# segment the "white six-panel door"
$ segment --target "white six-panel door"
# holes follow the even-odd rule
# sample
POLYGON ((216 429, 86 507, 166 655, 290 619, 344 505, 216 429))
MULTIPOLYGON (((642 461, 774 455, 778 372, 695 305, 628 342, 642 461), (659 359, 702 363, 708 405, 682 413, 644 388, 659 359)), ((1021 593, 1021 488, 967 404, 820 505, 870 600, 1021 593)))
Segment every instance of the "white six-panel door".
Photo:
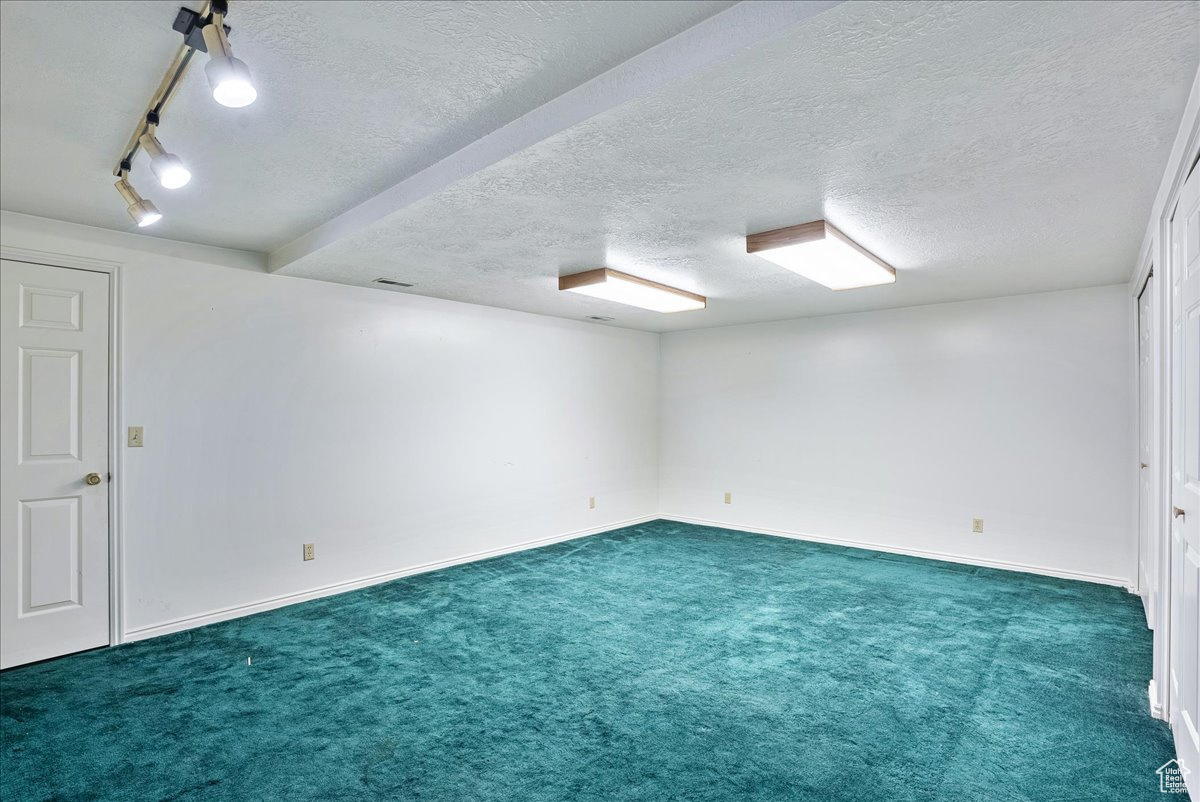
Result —
POLYGON ((1169 675, 1172 725, 1180 763, 1190 772, 1189 787, 1192 798, 1200 801, 1200 170, 1194 170, 1182 189, 1171 225, 1173 284, 1171 289, 1172 323, 1172 512, 1169 545, 1171 552, 1170 654, 1169 675))
POLYGON ((109 274, 0 260, 0 667, 7 667, 109 644, 109 488, 108 421, 109 373, 109 274))

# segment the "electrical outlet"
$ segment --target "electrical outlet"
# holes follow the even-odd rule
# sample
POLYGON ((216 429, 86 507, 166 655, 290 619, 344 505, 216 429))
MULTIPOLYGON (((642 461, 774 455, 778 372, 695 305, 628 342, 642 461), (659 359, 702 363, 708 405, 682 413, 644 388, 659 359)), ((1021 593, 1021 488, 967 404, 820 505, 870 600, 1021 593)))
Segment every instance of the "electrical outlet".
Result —
POLYGON ((972 527, 971 529, 972 533, 981 534, 984 532, 984 518, 972 518, 972 527))
POLYGON ((589 497, 589 509, 595 509, 596 505, 596 501, 595 497, 589 497))
POLYGON ((728 505, 732 503, 732 492, 724 492, 724 503, 728 505))
POLYGON ((134 448, 139 448, 144 446, 144 432, 142 426, 129 426, 127 436, 127 447, 134 448))
POLYGON ((315 544, 309 543, 303 544, 303 561, 310 561, 315 559, 315 544))

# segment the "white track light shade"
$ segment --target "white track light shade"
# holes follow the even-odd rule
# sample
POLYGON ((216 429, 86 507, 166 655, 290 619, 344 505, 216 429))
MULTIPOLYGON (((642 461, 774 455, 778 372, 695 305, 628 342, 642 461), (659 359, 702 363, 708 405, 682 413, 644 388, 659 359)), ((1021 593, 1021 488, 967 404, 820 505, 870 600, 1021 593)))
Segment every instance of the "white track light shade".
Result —
POLYGON ((132 204, 127 208, 130 215, 139 227, 145 227, 157 222, 162 218, 162 215, 151 201, 142 200, 135 204, 132 204))
POLYGON ((151 170, 164 188, 171 189, 179 188, 187 184, 191 178, 191 174, 179 157, 173 154, 166 152, 153 133, 148 132, 141 137, 140 143, 151 159, 151 170))
POLYGON ((245 63, 234 57, 224 29, 223 14, 214 13, 210 23, 204 26, 201 31, 209 57, 205 70, 214 99, 223 106, 234 108, 240 108, 249 105, 255 101, 257 94, 249 69, 245 63))
POLYGON ((191 175, 179 158, 171 153, 151 160, 151 169, 164 188, 171 189, 179 188, 185 185, 190 181, 191 175))
POLYGON ((232 108, 241 108, 249 105, 255 101, 257 95, 249 69, 245 63, 233 56, 213 56, 209 61, 205 69, 214 99, 221 105, 232 108))
POLYGON ((115 183, 115 187, 128 204, 127 211, 136 224, 140 227, 145 227, 151 225, 161 219, 162 215, 152 202, 143 199, 126 179, 123 177, 115 183))
POLYGON ((210 59, 205 69, 214 99, 222 105, 232 108, 241 108, 252 104, 257 96, 248 67, 243 61, 231 56, 217 56, 210 59))

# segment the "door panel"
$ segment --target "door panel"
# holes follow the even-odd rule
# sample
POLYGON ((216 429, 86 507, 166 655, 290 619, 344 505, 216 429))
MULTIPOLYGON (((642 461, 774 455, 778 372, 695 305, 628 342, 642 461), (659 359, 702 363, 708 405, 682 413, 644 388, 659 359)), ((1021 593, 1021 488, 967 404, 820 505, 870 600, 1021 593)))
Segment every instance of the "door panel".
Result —
POLYGON ((108 418, 109 376, 109 276, 103 273, 6 261, 0 262, 0 668, 109 644, 108 418), (95 472, 101 481, 93 486, 84 477, 95 472))
POLYGON ((20 427, 24 435, 21 459, 22 463, 37 460, 79 460, 80 406, 80 352, 72 351, 21 348, 20 353, 20 366, 18 378, 22 390, 20 427))

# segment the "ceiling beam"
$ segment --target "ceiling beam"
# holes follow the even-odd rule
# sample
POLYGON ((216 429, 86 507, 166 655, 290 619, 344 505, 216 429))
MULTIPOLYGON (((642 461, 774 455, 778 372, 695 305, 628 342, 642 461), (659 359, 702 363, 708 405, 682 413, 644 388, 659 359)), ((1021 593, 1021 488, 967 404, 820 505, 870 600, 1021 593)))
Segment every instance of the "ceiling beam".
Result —
POLYGON ((363 229, 491 165, 593 117, 679 81, 839 4, 842 0, 810 0, 801 3, 784 0, 758 0, 736 4, 557 97, 484 136, 271 252, 268 257, 269 270, 276 271, 363 229))

